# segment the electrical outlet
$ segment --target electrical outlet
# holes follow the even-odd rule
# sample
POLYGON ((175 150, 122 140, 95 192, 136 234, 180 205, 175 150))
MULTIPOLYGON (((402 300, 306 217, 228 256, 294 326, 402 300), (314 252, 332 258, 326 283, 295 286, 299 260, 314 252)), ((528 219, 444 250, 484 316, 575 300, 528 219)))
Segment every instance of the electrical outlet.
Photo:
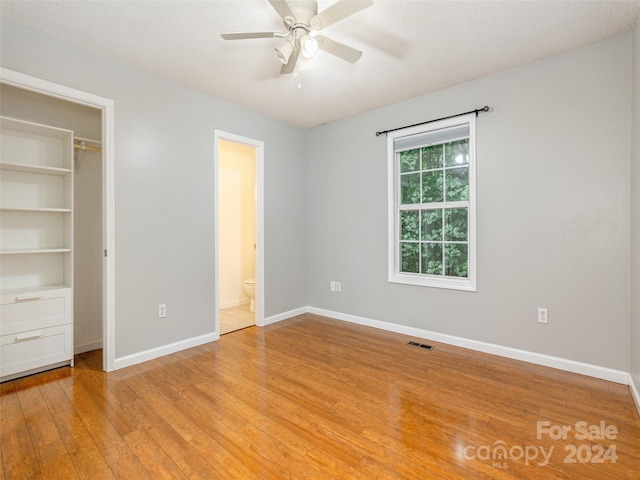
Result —
POLYGON ((330 281, 330 290, 331 292, 335 292, 336 290, 336 282, 334 281, 330 281))
POLYGON ((337 292, 341 292, 341 283, 339 282, 335 282, 335 291, 337 292))
POLYGON ((547 324, 548 322, 548 312, 546 308, 538 308, 538 322, 541 323, 547 324))
POLYGON ((159 304, 158 313, 158 318, 165 318, 166 316, 166 304, 159 304))

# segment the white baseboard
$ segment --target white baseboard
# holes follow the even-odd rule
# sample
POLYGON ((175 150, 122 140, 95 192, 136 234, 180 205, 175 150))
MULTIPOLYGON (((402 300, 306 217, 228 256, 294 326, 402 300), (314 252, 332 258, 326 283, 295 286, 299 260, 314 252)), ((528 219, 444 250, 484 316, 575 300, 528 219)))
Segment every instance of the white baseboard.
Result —
POLYGON ((75 355, 95 350, 103 348, 103 340, 97 340, 97 341, 85 343, 86 344, 76 345, 74 347, 74 353, 75 355))
MULTIPOLYGON (((264 319, 264 326, 288 319, 306 313, 311 313, 352 323, 448 344, 486 353, 576 373, 622 384, 629 385, 632 395, 640 414, 640 394, 632 376, 626 372, 571 360, 469 339, 416 328, 318 308, 306 306, 271 316, 264 319)), ((114 363, 114 370, 137 364, 166 355, 214 341, 219 339, 219 333, 211 333, 116 359, 114 363)))
POLYGON ((220 309, 232 308, 235 307, 248 304, 250 303, 250 299, 245 297, 240 299, 232 300, 220 303, 219 308, 220 309))
POLYGON ((219 339, 219 333, 211 333, 195 337, 170 344, 115 359, 114 364, 114 370, 126 367, 144 362, 166 355, 214 341, 219 339))
POLYGON ((281 321, 309 312, 309 307, 301 307, 296 309, 295 309, 265 318, 263 327, 264 326, 272 324, 281 321))
POLYGON ((602 379, 622 384, 629 384, 629 373, 599 366, 518 349, 439 333, 412 327, 400 325, 313 307, 308 307, 308 312, 348 322, 435 341, 495 355, 518 360, 602 379))
MULTIPOLYGON (((134 365, 180 351, 214 341, 218 340, 220 337, 219 333, 212 333, 166 345, 115 359, 113 371, 122 368, 134 365)), ((303 307, 265 318, 264 326, 303 314, 308 312, 308 307, 303 307)))
POLYGON ((640 414, 640 393, 638 389, 638 387, 635 383, 633 375, 629 374, 629 387, 631 391, 639 416, 640 414))

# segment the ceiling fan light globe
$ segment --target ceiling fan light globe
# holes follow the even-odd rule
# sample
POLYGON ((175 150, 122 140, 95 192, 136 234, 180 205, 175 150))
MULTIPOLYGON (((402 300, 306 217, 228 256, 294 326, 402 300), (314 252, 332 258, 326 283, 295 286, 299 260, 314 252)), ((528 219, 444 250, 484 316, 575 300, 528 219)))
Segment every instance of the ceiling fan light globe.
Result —
POLYGON ((303 57, 310 59, 314 57, 317 54, 319 47, 318 41, 314 38, 308 35, 304 35, 300 40, 301 50, 303 57))
POLYGON ((276 46, 275 50, 277 57, 283 64, 287 64, 293 51, 293 44, 287 40, 277 47, 276 46))

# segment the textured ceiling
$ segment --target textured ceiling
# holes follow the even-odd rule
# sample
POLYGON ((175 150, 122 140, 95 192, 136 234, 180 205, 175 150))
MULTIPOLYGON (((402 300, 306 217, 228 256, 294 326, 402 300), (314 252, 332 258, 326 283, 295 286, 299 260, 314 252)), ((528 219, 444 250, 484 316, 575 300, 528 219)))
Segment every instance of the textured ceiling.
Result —
MULTIPOLYGON (((267 0, 201 1, 18 1, 1 0, 0 13, 4 16, 123 62, 258 111, 293 125, 307 128, 459 84, 632 30, 640 9, 640 1, 473 1, 375 0, 373 6, 323 30, 323 34, 363 51, 360 61, 352 65, 324 52, 301 64, 299 78, 279 74, 280 66, 273 49, 282 41, 278 39, 223 41, 219 33, 282 30, 282 22, 267 0), (300 79, 303 88, 296 88, 300 79)), ((336 2, 318 0, 319 12, 336 2)))

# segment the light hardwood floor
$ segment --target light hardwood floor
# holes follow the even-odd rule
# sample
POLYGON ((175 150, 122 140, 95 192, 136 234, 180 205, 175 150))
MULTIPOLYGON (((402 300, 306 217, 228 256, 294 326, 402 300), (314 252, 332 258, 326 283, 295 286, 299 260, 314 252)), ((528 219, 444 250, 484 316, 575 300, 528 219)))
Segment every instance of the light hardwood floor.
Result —
POLYGON ((100 371, 100 351, 79 355, 76 365, 1 384, 1 478, 124 479, 172 478, 191 479, 462 479, 490 478, 637 479, 640 471, 640 421, 627 386, 440 344, 430 351, 407 345, 409 337, 305 314, 267 327, 238 330, 215 342, 107 374, 100 371), (571 426, 566 439, 537 438, 537 422, 546 422, 552 427, 571 426), (609 439, 577 440, 576 422, 605 429, 609 439), (603 458, 597 445, 615 447, 616 460, 603 458), (507 459, 485 459, 487 452, 498 452, 501 445, 507 448, 507 459), (549 463, 544 466, 540 447, 547 453, 553 447, 549 463))
POLYGON ((243 305, 220 310, 219 314, 220 324, 220 333, 222 335, 241 329, 256 325, 255 317, 255 313, 249 311, 249 304, 243 305))

